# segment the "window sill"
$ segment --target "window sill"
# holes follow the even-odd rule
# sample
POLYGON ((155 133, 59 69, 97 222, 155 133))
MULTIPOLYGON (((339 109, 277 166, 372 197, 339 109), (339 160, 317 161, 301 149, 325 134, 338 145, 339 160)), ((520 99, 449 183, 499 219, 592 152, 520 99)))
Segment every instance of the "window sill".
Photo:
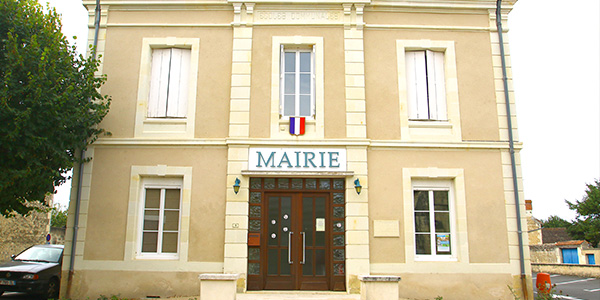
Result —
POLYGON ((409 120, 409 127, 412 128, 429 128, 434 129, 438 128, 443 129, 451 129, 452 127, 452 123, 451 123, 447 120, 442 121, 438 120, 409 120))
POLYGON ((144 123, 149 124, 183 124, 187 123, 187 118, 148 118, 144 120, 144 123))
POLYGON ((190 138, 193 137, 193 127, 192 120, 185 118, 147 118, 142 121, 141 128, 136 129, 136 137, 186 137, 190 138))
POLYGON ((172 261, 179 260, 179 256, 178 254, 172 255, 167 255, 161 254, 163 255, 157 254, 143 254, 139 255, 139 254, 134 258, 137 260, 170 260, 172 261))
POLYGON ((419 262, 457 262, 458 260, 457 258, 452 256, 430 255, 416 255, 414 259, 414 261, 419 262))
MULTIPOLYGON (((288 123, 291 116, 281 116, 280 114, 279 123, 286 122, 284 123, 288 123)), ((316 119, 312 116, 310 117, 304 117, 305 119, 305 123, 307 124, 311 123, 315 123, 316 121, 316 119)))

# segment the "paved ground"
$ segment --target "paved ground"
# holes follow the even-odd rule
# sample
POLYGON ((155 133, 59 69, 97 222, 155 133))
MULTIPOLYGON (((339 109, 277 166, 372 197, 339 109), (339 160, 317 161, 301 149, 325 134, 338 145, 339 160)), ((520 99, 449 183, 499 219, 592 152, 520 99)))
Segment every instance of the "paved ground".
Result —
MULTIPOLYGON (((558 295, 554 299, 575 300, 600 300, 600 279, 596 278, 590 278, 570 276, 555 275, 551 275, 551 281, 553 285, 556 284, 555 290, 558 295)), ((238 300, 276 300, 356 300, 360 299, 360 295, 349 295, 345 293, 330 293, 308 292, 296 292, 292 293, 280 292, 248 292, 248 293, 236 295, 238 300)), ((32 297, 22 294, 6 292, 0 299, 1 300, 28 300, 32 297)), ((537 274, 533 274, 533 283, 535 287, 537 274)), ((172 300, 188 300, 190 297, 171 299, 172 300)))
MULTIPOLYGON (((349 295, 343 292, 303 292, 301 291, 292 293, 286 292, 274 292, 271 291, 267 292, 250 292, 243 294, 237 294, 237 300, 312 300, 359 300, 361 295, 349 295)), ((0 298, 2 300, 29 300, 33 297, 24 294, 7 292, 2 296, 0 298)), ((184 300, 193 299, 196 297, 183 297, 179 298, 169 298, 169 300, 184 300)), ((199 300, 199 296, 195 298, 199 300)))
MULTIPOLYGON (((600 279, 596 278, 592 278, 557 275, 551 275, 551 283, 556 285, 555 290, 558 295, 556 299, 575 300, 600 300, 600 279)), ((537 274, 533 274, 533 282, 535 287, 537 274)))

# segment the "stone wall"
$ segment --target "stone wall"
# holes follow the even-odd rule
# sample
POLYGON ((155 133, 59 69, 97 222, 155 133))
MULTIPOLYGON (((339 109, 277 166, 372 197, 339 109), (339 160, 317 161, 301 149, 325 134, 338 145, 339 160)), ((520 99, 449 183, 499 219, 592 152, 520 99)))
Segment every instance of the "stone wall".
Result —
POLYGON ((527 226, 529 242, 529 245, 538 245, 542 244, 542 242, 541 223, 536 219, 532 217, 528 217, 527 220, 527 226))
POLYGON ((65 227, 51 227, 50 234, 51 234, 51 238, 50 242, 51 244, 64 245, 66 229, 65 227))
POLYGON ((530 245, 530 256, 532 264, 535 263, 560 263, 560 257, 558 247, 554 244, 545 244, 541 245, 530 245))
POLYGON ((537 273, 542 272, 552 274, 556 274, 572 276, 585 277, 589 277, 600 278, 600 265, 587 265, 565 264, 553 264, 535 263, 531 263, 532 271, 537 273))
MULTIPOLYGON (((38 244, 42 244, 46 242, 45 238, 49 230, 49 222, 50 214, 47 212, 32 210, 27 215, 23 215, 13 212, 7 216, 0 216, 0 262, 9 261, 12 254, 17 254, 24 250, 30 246, 38 244)), ((28 204, 40 208, 44 208, 44 206, 38 202, 37 204, 28 204)))

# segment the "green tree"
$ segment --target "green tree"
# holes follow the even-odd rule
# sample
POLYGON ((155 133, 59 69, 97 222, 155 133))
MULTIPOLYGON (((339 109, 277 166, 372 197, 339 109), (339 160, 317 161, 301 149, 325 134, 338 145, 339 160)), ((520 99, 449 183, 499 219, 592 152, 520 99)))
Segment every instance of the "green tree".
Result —
POLYGON ((573 203, 566 201, 570 209, 575 211, 577 215, 572 225, 567 228, 567 230, 572 237, 578 239, 584 239, 596 247, 600 242, 600 180, 595 180, 594 184, 586 184, 587 188, 586 193, 582 200, 577 200, 573 203))
POLYGON ((571 223, 555 215, 551 215, 547 220, 542 220, 542 227, 545 228, 565 228, 570 227, 571 223))
POLYGON ((4 215, 13 210, 23 214, 32 209, 21 204, 26 200, 43 200, 45 194, 54 192, 54 188, 68 180, 66 173, 79 160, 77 153, 95 140, 105 131, 97 126, 108 112, 110 97, 99 94, 99 89, 105 81, 105 76, 98 77, 93 74, 98 70, 99 61, 92 57, 88 58, 78 55, 62 34, 59 16, 53 8, 45 13, 43 7, 34 0, 0 0, 0 214, 4 215))
POLYGON ((51 219, 51 226, 54 227, 66 227, 67 221, 67 215, 68 217, 67 209, 63 210, 58 207, 59 206, 52 208, 51 219))

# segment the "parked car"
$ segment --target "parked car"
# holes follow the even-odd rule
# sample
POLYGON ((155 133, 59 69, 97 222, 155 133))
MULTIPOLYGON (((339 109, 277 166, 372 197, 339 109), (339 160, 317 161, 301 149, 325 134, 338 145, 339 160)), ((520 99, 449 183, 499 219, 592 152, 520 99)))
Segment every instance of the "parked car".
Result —
POLYGON ((12 261, 0 265, 0 296, 6 291, 27 293, 33 295, 40 295, 44 298, 51 298, 58 299, 59 293, 61 269, 64 245, 35 245, 12 257, 12 261))

